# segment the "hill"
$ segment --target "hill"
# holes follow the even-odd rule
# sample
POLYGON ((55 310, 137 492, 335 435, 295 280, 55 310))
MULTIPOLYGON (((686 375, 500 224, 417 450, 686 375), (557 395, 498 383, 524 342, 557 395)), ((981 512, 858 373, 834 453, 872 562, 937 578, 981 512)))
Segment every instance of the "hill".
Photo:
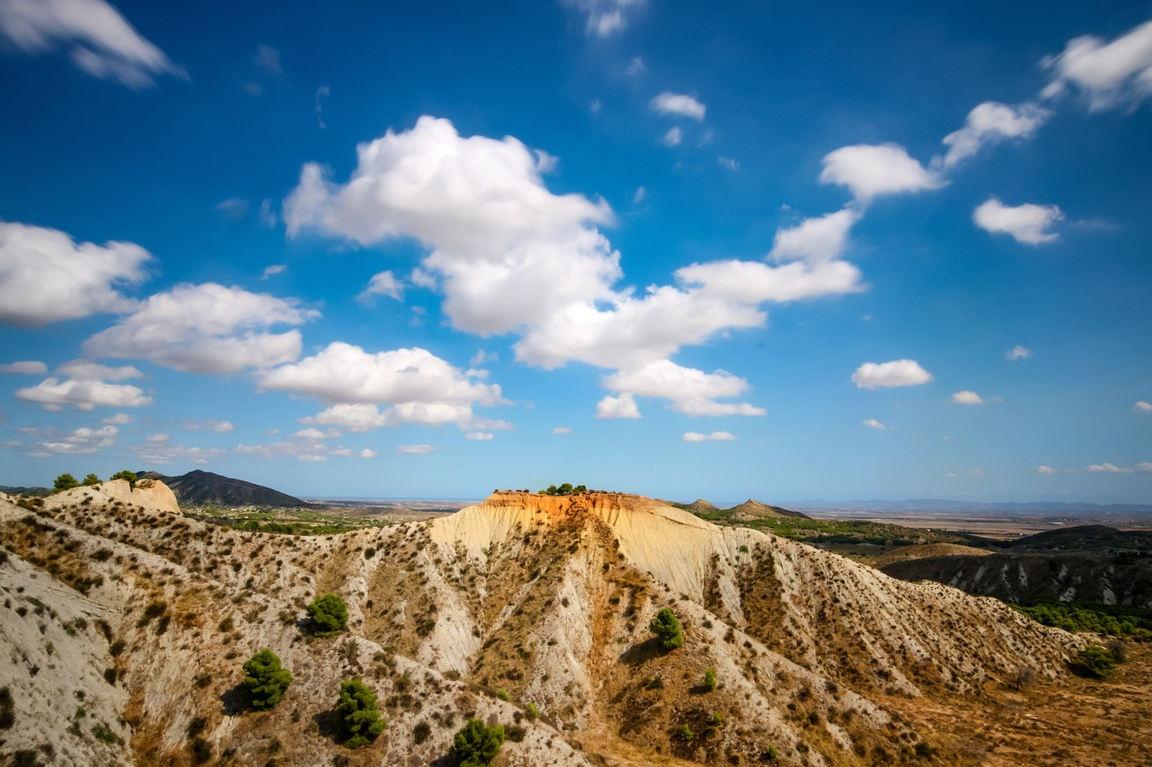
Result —
MULTIPOLYGON (((904 583, 830 553, 744 527, 720 527, 651 499, 607 492, 564 497, 502 492, 450 516, 334 535, 297 536, 235 530, 185 517, 160 481, 131 492, 123 482, 69 491, 44 500, 0 497, 0 535, 8 548, 0 565, 0 584, 8 598, 0 643, 13 662, 0 665, 0 686, 9 689, 14 720, 1 748, 67 764, 446 764, 453 733, 472 716, 507 726, 509 735, 496 767, 777 763, 821 767, 923 762, 964 765, 979 727, 997 729, 998 754, 1018 753, 1032 765, 1052 728, 1022 721, 1020 732, 999 730, 1015 718, 999 700, 1021 667, 1032 667, 1063 708, 1056 708, 1062 759, 1126 748, 1127 763, 1152 756, 1137 727, 1118 727, 1089 743, 1060 718, 1074 704, 1065 660, 1085 644, 1083 638, 1041 626, 1002 604, 937 584, 904 583), (359 677, 376 690, 389 727, 372 746, 349 752, 330 737, 337 688, 344 677, 359 677), (269 713, 247 710, 240 689, 241 663, 259 648, 272 648, 296 677, 283 702, 269 713), (308 600, 326 592, 338 592, 348 604, 349 631, 329 640, 311 635, 303 614, 308 600), (653 641, 648 624, 663 607, 672 609, 683 625, 684 646, 665 652, 653 641), (701 681, 710 669, 720 684, 710 691, 701 681)), ((1128 695, 1113 689, 1109 721, 1128 722, 1128 695)))
POLYGON ((179 476, 167 476, 154 472, 140 472, 139 476, 158 480, 170 487, 182 504, 199 506, 210 505, 233 507, 251 506, 282 507, 305 507, 310 505, 302 500, 261 485, 200 470, 195 470, 179 476))
POLYGON ((698 499, 690 504, 683 504, 667 501, 661 501, 669 505, 687 511, 709 521, 724 523, 742 522, 751 520, 771 518, 787 518, 810 519, 804 513, 762 503, 753 499, 749 499, 743 503, 733 507, 721 509, 704 499, 698 499))

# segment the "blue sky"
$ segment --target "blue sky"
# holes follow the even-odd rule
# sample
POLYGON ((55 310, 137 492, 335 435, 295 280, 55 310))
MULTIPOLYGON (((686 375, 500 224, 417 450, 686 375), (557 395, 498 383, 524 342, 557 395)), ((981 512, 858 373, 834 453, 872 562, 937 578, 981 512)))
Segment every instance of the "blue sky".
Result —
POLYGON ((883 4, 582 0, 416 4, 263 2, 178 4, 92 0, 0 0, 0 484, 48 484, 57 475, 149 468, 175 475, 198 467, 308 496, 481 497, 494 487, 536 488, 564 481, 671 498, 725 501, 933 497, 982 500, 1152 502, 1152 3, 883 4))

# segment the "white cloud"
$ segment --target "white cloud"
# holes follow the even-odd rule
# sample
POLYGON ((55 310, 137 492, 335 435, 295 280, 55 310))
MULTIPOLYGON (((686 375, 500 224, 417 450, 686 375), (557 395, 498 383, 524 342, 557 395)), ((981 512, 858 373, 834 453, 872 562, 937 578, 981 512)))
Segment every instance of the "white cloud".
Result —
POLYGON ((107 418, 101 419, 101 423, 116 425, 126 425, 134 422, 134 416, 127 413, 118 413, 107 418))
POLYGON ((494 437, 493 433, 489 432, 470 432, 464 435, 467 440, 482 441, 488 441, 493 439, 494 437))
POLYGON ((174 65, 160 49, 139 34, 119 12, 103 0, 3 0, 0 4, 0 32, 27 54, 34 55, 52 51, 58 47, 66 47, 74 64, 88 74, 103 79, 115 80, 131 88, 151 87, 155 75, 184 75, 183 71, 174 65))
POLYGON ((971 110, 962 129, 946 136, 942 142, 950 148, 940 163, 946 168, 952 167, 959 162, 978 153, 983 147, 1007 138, 1029 139, 1051 116, 1051 111, 1032 103, 1011 105, 995 102, 984 102, 971 110))
POLYGON ((1046 230, 1055 223, 1063 219, 1064 215, 1057 206, 1046 206, 1031 204, 1025 204, 1018 206, 1006 206, 995 198, 991 198, 975 209, 973 219, 977 226, 991 233, 1007 233, 1019 242, 1033 245, 1052 242, 1058 239, 1058 234, 1046 230))
POLYGON ((221 212, 226 218, 232 221, 240 221, 247 217, 250 205, 248 201, 241 198, 228 198, 215 205, 214 209, 221 212))
POLYGON ((864 421, 861 424, 871 429, 882 431, 887 430, 887 426, 881 422, 875 419, 868 419, 864 421))
POLYGON ((278 275, 286 271, 287 266, 282 264, 277 264, 275 265, 270 265, 265 268, 260 279, 264 282, 273 276, 278 275))
POLYGON ((398 454, 428 454, 434 452, 436 448, 434 446, 427 444, 416 444, 412 445, 398 445, 395 452, 398 454))
POLYGON ((268 443, 261 445, 251 445, 241 444, 236 446, 235 452, 245 455, 253 455, 270 460, 286 457, 308 462, 326 461, 330 448, 321 441, 302 439, 295 439, 268 443))
POLYGON ((731 441, 737 439, 735 435, 725 431, 718 431, 708 434, 699 433, 693 432, 687 432, 682 435, 683 441, 692 442, 715 441, 731 441))
POLYGON ((1031 349, 1026 348, 1021 345, 1017 345, 1006 352, 1006 358, 1011 361, 1016 361, 1028 358, 1034 353, 1031 349))
POLYGON ((15 391, 13 396, 24 401, 40 403, 46 410, 58 410, 65 405, 73 405, 77 410, 88 411, 97 406, 116 407, 139 407, 152 404, 152 398, 146 395, 143 390, 133 385, 108 383, 107 380, 118 381, 141 377, 143 373, 132 367, 115 368, 79 360, 62 364, 56 371, 58 375, 50 377, 33 387, 22 388, 15 391))
POLYGON ((1139 412, 1152 413, 1152 403, 1145 401, 1137 401, 1134 405, 1134 409, 1139 412))
POLYGON ((1152 472, 1152 462, 1142 462, 1137 464, 1136 470, 1142 472, 1152 472))
POLYGON ((571 434, 574 430, 570 427, 556 427, 552 429, 552 434, 563 435, 571 434))
POLYGON ((652 99, 650 105, 652 109, 660 114, 685 117, 700 121, 704 119, 706 112, 706 106, 697 99, 691 96, 669 92, 663 92, 652 99))
POLYGON ((117 313, 130 311, 136 304, 115 290, 113 286, 139 283, 145 279, 144 265, 153 258, 147 251, 132 243, 110 241, 101 246, 90 243, 75 243, 70 236, 59 230, 0 221, 0 322, 32 327, 69 319, 82 318, 98 313, 117 313))
POLYGON ((148 437, 143 445, 137 445, 130 448, 136 455, 139 460, 149 465, 153 464, 190 463, 194 465, 206 465, 213 461, 224 458, 227 454, 226 450, 214 448, 204 448, 173 443, 168 435, 160 433, 148 437))
POLYGON ((480 428, 472 409, 474 405, 494 406, 506 404, 498 385, 481 383, 423 348, 402 349, 371 354, 356 346, 335 342, 317 354, 296 363, 258 373, 260 389, 286 391, 310 396, 333 403, 333 407, 305 421, 314 424, 342 426, 354 432, 406 423, 439 424, 454 423, 463 429, 480 428), (382 413, 376 406, 379 402, 392 405, 382 413))
POLYGON ((1050 466, 1044 465, 1038 465, 1036 468, 1036 473, 1042 475, 1052 475, 1057 473, 1057 470, 1050 466))
POLYGON ((360 458, 365 459, 369 459, 374 458, 378 455, 374 450, 368 448, 364 448, 358 454, 360 458))
POLYGON ((746 403, 720 403, 717 399, 741 396, 749 387, 747 381, 721 370, 710 373, 680 366, 668 360, 657 360, 634 370, 612 374, 603 380, 605 388, 621 393, 631 401, 636 396, 668 399, 672 410, 691 416, 757 416, 765 414, 765 410, 746 403))
POLYGON ((402 300, 404 285, 401 281, 397 280, 392 271, 386 270, 373 275, 364 291, 359 296, 361 301, 369 300, 372 295, 383 295, 398 300, 402 300))
POLYGON ((769 257, 778 260, 800 258, 821 261, 836 259, 844 252, 851 229, 861 218, 862 214, 859 209, 848 207, 841 210, 816 218, 806 219, 795 227, 778 230, 769 257))
POLYGON ((740 163, 733 158, 722 156, 718 156, 717 161, 719 166, 727 170, 736 171, 740 169, 740 163))
POLYGON ((232 433, 235 429, 235 425, 228 421, 220 421, 213 419, 206 419, 202 421, 190 421, 182 424, 184 429, 190 431, 210 431, 218 433, 232 433))
POLYGON ((1043 61, 1044 65, 1053 72, 1053 77, 1043 94, 1052 99, 1071 87, 1078 89, 1087 101, 1090 110, 1096 111, 1134 103, 1152 95, 1152 20, 1138 26, 1109 42, 1090 35, 1076 38, 1068 42, 1063 53, 1043 61))
POLYGON ((1120 467, 1108 462, 1100 464, 1093 464, 1088 466, 1087 471, 1093 473, 1132 473, 1135 469, 1124 467, 1120 467))
POLYGON ((313 440, 332 439, 340 437, 341 433, 336 430, 332 430, 322 431, 318 429, 309 427, 296 432, 289 436, 296 438, 313 440))
POLYGON ((586 28, 588 34, 600 37, 605 37, 622 31, 627 25, 630 17, 644 8, 647 0, 562 0, 562 4, 572 8, 586 17, 586 28))
POLYGON ((683 136, 682 129, 678 126, 673 126, 666 132, 661 141, 665 146, 674 147, 680 145, 682 142, 683 136))
POLYGON ((275 48, 266 44, 262 44, 257 47, 257 52, 253 59, 253 63, 259 68, 271 75, 278 76, 283 75, 283 69, 281 64, 279 51, 275 48))
POLYGON ((299 355, 302 342, 299 330, 277 333, 265 332, 272 325, 298 325, 319 316, 318 312, 299 308, 296 302, 211 283, 197 285, 181 285, 148 298, 136 312, 84 342, 83 349, 89 356, 147 359, 157 364, 184 372, 225 374, 238 372, 246 367, 268 367, 296 359, 299 355))
POLYGON ((41 375, 46 374, 48 369, 46 363, 39 361, 18 361, 16 362, 0 365, 0 373, 5 374, 18 374, 41 375))
POLYGON ((854 373, 851 378, 852 382, 859 388, 873 389, 882 387, 887 388, 918 385, 925 384, 933 380, 933 376, 919 365, 915 360, 901 359, 878 364, 869 362, 861 365, 854 373))
POLYGON ((596 405, 595 417, 599 419, 638 419, 642 417, 631 393, 625 393, 618 396, 606 395, 596 405))
POLYGON ((322 129, 326 129, 326 124, 323 119, 323 110, 322 99, 329 97, 332 93, 329 85, 321 85, 316 90, 314 96, 314 113, 317 119, 318 128, 322 129))
POLYGON ((962 390, 951 395, 951 402, 955 404, 974 405, 984 404, 985 401, 975 392, 968 390, 962 390))
POLYGON ((929 190, 943 187, 947 182, 912 158, 902 146, 890 143, 879 145, 858 145, 843 147, 830 153, 823 158, 824 167, 819 181, 849 187, 858 201, 866 202, 879 195, 929 190))
POLYGON ((34 454, 91 454, 114 446, 119 430, 115 425, 106 425, 97 429, 83 427, 62 435, 53 429, 42 429, 32 428, 23 430, 25 433, 42 438, 33 446, 34 454))

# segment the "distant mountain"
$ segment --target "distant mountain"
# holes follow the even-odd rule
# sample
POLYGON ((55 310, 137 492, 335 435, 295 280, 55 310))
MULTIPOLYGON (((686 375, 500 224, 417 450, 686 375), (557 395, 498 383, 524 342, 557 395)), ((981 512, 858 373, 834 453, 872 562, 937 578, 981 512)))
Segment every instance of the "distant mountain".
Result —
POLYGON ((698 499, 691 503, 685 504, 669 501, 661 501, 672 506, 689 512, 707 520, 718 522, 745 522, 753 519, 790 517, 794 518, 811 519, 806 514, 776 506, 770 505, 751 499, 731 508, 721 509, 705 499, 698 499))
POLYGON ((977 502, 942 499, 921 498, 900 500, 876 499, 839 501, 810 500, 789 502, 790 506, 812 510, 843 511, 860 511, 864 510, 885 511, 943 511, 1014 514, 1037 513, 1048 515, 1119 514, 1152 514, 1152 504, 1099 504, 1076 502, 977 502))
POLYGON ((302 500, 261 485, 200 470, 195 470, 179 476, 167 476, 154 472, 139 472, 138 477, 158 479, 171 488, 182 505, 215 505, 235 507, 243 506, 304 507, 310 505, 302 500))

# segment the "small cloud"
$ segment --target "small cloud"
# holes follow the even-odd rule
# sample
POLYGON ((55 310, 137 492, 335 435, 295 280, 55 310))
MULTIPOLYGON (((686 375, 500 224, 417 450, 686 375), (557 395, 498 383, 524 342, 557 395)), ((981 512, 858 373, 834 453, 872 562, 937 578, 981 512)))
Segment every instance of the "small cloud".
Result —
POLYGON ((682 129, 678 126, 674 126, 669 129, 662 139, 663 144, 670 147, 678 146, 682 141, 682 129))
POLYGON ((215 205, 214 209, 222 213, 228 219, 234 221, 239 221, 245 219, 248 215, 250 205, 248 201, 240 198, 229 198, 215 205))
POLYGON ((322 85, 316 89, 314 100, 314 110, 318 123, 319 129, 325 129, 326 125, 323 119, 323 112, 322 99, 330 96, 331 91, 329 85, 322 85))
POLYGON ((327 462, 327 457, 323 455, 313 454, 302 454, 297 456, 298 460, 306 462, 327 462))
POLYGON ((874 389, 882 387, 887 388, 918 385, 925 384, 933 380, 933 376, 919 365, 916 361, 908 359, 901 359, 878 364, 869 362, 861 365, 854 373, 851 378, 858 388, 874 389))
POLYGON ((623 393, 618 396, 607 395, 597 403, 595 417, 601 419, 638 419, 642 417, 631 393, 623 393))
POLYGON ((556 427, 552 430, 552 434, 563 435, 571 434, 574 430, 570 427, 556 427))
POLYGON ((280 59, 280 54, 278 50, 268 45, 262 44, 258 46, 257 52, 253 59, 255 65, 269 74, 279 76, 283 74, 283 70, 280 59))
POLYGON ((391 271, 386 270, 373 275, 368 285, 357 298, 362 302, 369 301, 373 295, 382 295, 397 300, 402 300, 404 285, 401 281, 397 280, 391 271))
POLYGON ((887 426, 878 420, 870 418, 862 422, 862 425, 874 430, 883 431, 887 430, 887 426))
POLYGON ((633 196, 632 201, 634 205, 641 203, 646 198, 647 192, 646 188, 643 186, 639 186, 636 190, 633 196))
POLYGON ((946 472, 944 477, 951 478, 957 478, 958 475, 954 472, 946 472))
POLYGON ((1136 465, 1136 470, 1142 472, 1152 472, 1152 462, 1142 462, 1136 465))
POLYGON ((1134 405, 1134 409, 1138 412, 1148 413, 1152 413, 1152 403, 1145 401, 1137 401, 1134 405))
POLYGON ((1017 345, 1006 352, 1006 359, 1013 361, 1029 358, 1033 353, 1033 351, 1020 345, 1017 345))
POLYGON ((1052 475, 1057 473, 1057 470, 1050 466, 1046 465, 1038 465, 1036 468, 1036 473, 1040 475, 1052 475))
POLYGON ((731 441, 737 439, 735 435, 725 431, 718 431, 708 434, 699 433, 693 432, 687 432, 683 434, 682 439, 687 442, 720 441, 731 441))
POLYGON ((363 459, 369 459, 377 457, 377 453, 371 449, 365 448, 360 451, 359 457, 363 459))
POLYGON ((288 266, 281 264, 276 264, 274 265, 270 265, 265 268, 261 277, 261 280, 267 280, 271 277, 284 273, 288 266))
POLYGON ((48 369, 47 365, 43 362, 39 361, 18 361, 12 363, 0 365, 0 373, 7 374, 18 374, 43 375, 47 373, 48 369))
POLYGON ((702 102, 691 96, 669 92, 663 92, 651 100, 651 108, 660 114, 685 117, 697 120, 703 120, 706 113, 706 107, 702 102))
POLYGON ((624 74, 630 77, 636 77, 646 72, 647 68, 645 63, 642 57, 638 56, 630 60, 624 69, 624 74))
POLYGON ((419 268, 414 268, 408 277, 413 285, 427 289, 433 290, 437 288, 437 281, 435 275, 419 268))
POLYGON ((398 454, 428 454, 434 452, 436 448, 434 446, 427 444, 417 444, 413 445, 398 445, 395 452, 398 454))
POLYGON ((1032 204, 1025 204, 1018 206, 1007 206, 995 198, 991 198, 974 209, 973 220, 977 226, 991 233, 1003 233, 1011 236, 1020 243, 1035 245, 1053 242, 1058 239, 1058 234, 1047 230, 1054 224, 1064 218, 1062 211, 1055 205, 1047 206, 1032 204))
POLYGON ((117 414, 101 420, 101 423, 112 425, 125 425, 134 422, 134 416, 127 413, 117 413, 117 414))
POLYGON ((309 427, 298 431, 289 436, 296 438, 311 440, 332 439, 337 438, 342 435, 339 431, 332 429, 325 431, 320 430, 313 427, 309 427))
POLYGON ((718 156, 718 163, 721 168, 732 171, 736 171, 740 169, 740 163, 735 159, 723 156, 718 156))
POLYGON ((470 432, 465 434, 465 438, 468 440, 479 441, 489 441, 493 439, 494 435, 489 432, 470 432))
POLYGON ((1117 466, 1108 462, 1100 464, 1093 464, 1088 466, 1087 471, 1093 473, 1108 473, 1112 474, 1123 473, 1132 473, 1134 470, 1130 468, 1117 466))
POLYGON ((980 468, 974 468, 969 470, 968 475, 974 477, 978 477, 983 476, 983 470, 980 468))
POLYGON ((203 421, 193 422, 187 422, 182 425, 184 429, 190 431, 210 431, 218 433, 232 433, 235 429, 234 425, 228 421, 218 421, 214 419, 207 419, 203 421))
POLYGON ((975 392, 968 390, 964 390, 954 393, 951 397, 951 402, 955 404, 974 405, 984 404, 984 400, 975 392))

